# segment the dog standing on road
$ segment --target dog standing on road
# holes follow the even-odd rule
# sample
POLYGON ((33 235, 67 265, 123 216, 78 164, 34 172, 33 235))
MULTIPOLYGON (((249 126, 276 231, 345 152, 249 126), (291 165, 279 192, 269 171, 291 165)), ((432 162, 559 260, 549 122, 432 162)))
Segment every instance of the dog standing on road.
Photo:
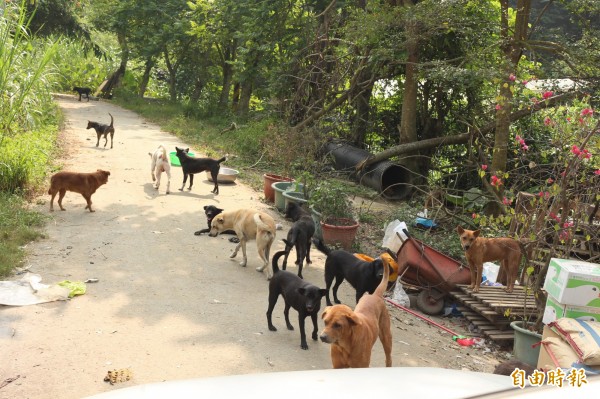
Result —
POLYGON ((471 283, 469 287, 475 292, 479 292, 479 288, 482 279, 483 263, 490 261, 501 261, 501 265, 507 277, 507 283, 506 292, 511 293, 513 290, 523 252, 520 242, 512 238, 507 237, 495 238, 488 238, 480 237, 480 230, 467 230, 457 225, 457 231, 460 237, 460 242, 470 269, 471 277, 471 283))
POLYGON ((75 86, 74 88, 73 86, 73 91, 78 92, 79 96, 78 102, 79 101, 81 101, 82 95, 85 95, 87 99, 88 103, 89 101, 89 97, 91 93, 91 89, 86 87, 79 87, 75 86))
POLYGON ((219 194, 218 175, 220 168, 220 163, 226 161, 227 157, 223 157, 217 160, 210 158, 195 158, 188 155, 189 149, 190 148, 184 149, 176 147, 176 155, 180 162, 184 175, 182 187, 178 191, 183 191, 189 175, 190 182, 188 190, 191 190, 193 183, 194 174, 206 171, 210 172, 214 185, 212 192, 213 194, 218 195, 219 194))
POLYGON ((108 134, 110 134, 111 142, 111 150, 113 147, 113 138, 115 131, 113 123, 113 116, 109 113, 111 120, 110 125, 101 124, 97 122, 89 121, 86 129, 94 128, 96 132, 97 136, 97 142, 96 147, 98 147, 101 136, 104 136, 105 140, 105 144, 104 147, 106 148, 107 143, 108 139, 108 134))
POLYGON ((271 279, 273 273, 269 266, 269 253, 276 236, 276 228, 274 219, 266 213, 257 211, 252 209, 240 209, 232 211, 224 211, 216 216, 212 221, 211 228, 209 235, 213 237, 218 235, 226 230, 233 229, 240 241, 229 258, 235 258, 240 248, 242 249, 243 259, 240 265, 245 267, 247 263, 246 242, 255 238, 257 245, 258 253, 263 262, 263 265, 255 269, 261 273, 267 267, 267 279, 271 279))
POLYGON ((62 205, 62 201, 67 191, 79 193, 85 198, 87 205, 84 209, 88 209, 93 213, 91 197, 100 186, 107 183, 110 172, 98 169, 96 172, 88 173, 83 173, 63 171, 55 174, 51 177, 48 193, 51 197, 50 207, 50 211, 54 211, 53 204, 54 199, 57 193, 59 193, 58 204, 62 211, 66 210, 62 205))
POLYGON ((305 281, 301 278, 290 272, 279 270, 278 264, 279 258, 287 254, 287 251, 280 251, 274 254, 272 261, 273 276, 269 283, 269 291, 267 317, 268 327, 270 331, 277 331, 276 327, 272 324, 272 313, 278 299, 279 295, 283 296, 285 303, 284 314, 285 320, 288 330, 294 329, 289 320, 289 312, 290 308, 294 308, 298 313, 299 326, 301 337, 301 349, 308 350, 305 329, 305 318, 310 315, 313 325, 312 339, 316 341, 318 338, 318 328, 317 317, 320 309, 322 297, 325 295, 325 290, 305 281))
POLYGON ((166 194, 170 194, 171 167, 167 153, 166 149, 163 145, 159 145, 159 146, 153 153, 149 153, 151 160, 151 174, 152 180, 156 182, 154 187, 157 191, 159 189, 161 178, 162 173, 165 172, 167 177, 167 181, 166 194))
POLYGON ((378 258, 370 262, 360 259, 351 253, 343 250, 331 250, 327 247, 317 238, 312 238, 316 248, 327 256, 325 263, 326 301, 328 306, 332 305, 329 294, 329 290, 334 278, 336 279, 333 289, 334 302, 338 304, 341 303, 338 298, 337 293, 339 287, 345 279, 356 289, 356 302, 358 302, 365 292, 373 293, 378 286, 388 267, 384 267, 384 263, 382 259, 378 258))
POLYGON ((333 368, 354 368, 369 367, 373 347, 378 337, 382 343, 385 355, 385 361, 386 367, 392 367, 391 353, 392 349, 392 340, 390 316, 383 298, 388 283, 389 273, 389 268, 385 266, 383 278, 372 295, 367 293, 362 296, 355 307, 354 311, 346 305, 327 306, 322 313, 325 327, 320 336, 321 341, 331 344, 330 354, 333 368))
POLYGON ((288 232, 287 239, 283 240, 286 245, 282 269, 286 271, 287 260, 292 247, 296 247, 296 264, 298 268, 298 277, 303 278, 302 274, 303 264, 305 258, 307 265, 311 263, 310 256, 311 241, 315 231, 315 224, 310 214, 303 209, 299 204, 290 201, 286 209, 285 217, 294 220, 293 224, 288 232))

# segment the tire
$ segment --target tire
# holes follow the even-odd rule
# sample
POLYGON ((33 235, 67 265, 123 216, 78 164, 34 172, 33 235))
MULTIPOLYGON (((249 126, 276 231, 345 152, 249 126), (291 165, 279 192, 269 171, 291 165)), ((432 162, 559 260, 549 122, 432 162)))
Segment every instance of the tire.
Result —
POLYGON ((444 302, 443 295, 435 290, 422 290, 417 297, 417 308, 426 314, 431 315, 437 315, 441 313, 444 307, 444 302))

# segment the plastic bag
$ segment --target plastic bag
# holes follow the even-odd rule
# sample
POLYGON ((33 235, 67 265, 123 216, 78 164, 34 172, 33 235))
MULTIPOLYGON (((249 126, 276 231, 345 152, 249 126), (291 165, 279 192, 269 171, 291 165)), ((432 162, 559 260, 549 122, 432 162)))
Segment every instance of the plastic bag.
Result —
POLYGON ((68 297, 71 298, 77 295, 82 295, 86 293, 86 284, 83 282, 75 281, 75 282, 67 280, 57 283, 58 286, 64 287, 69 289, 69 293, 68 297))
POLYGON ((410 307, 410 300, 402 285, 398 280, 395 285, 394 290, 392 296, 393 301, 402 306, 406 307, 410 307))
POLYGON ((490 283, 496 283, 499 271, 500 266, 497 265, 491 262, 485 262, 483 265, 482 275, 485 276, 490 283))
POLYGON ((404 229, 408 230, 407 226, 405 222, 401 222, 396 219, 388 224, 385 230, 384 237, 382 243, 382 247, 390 249, 393 253, 397 253, 403 242, 409 238, 403 232, 404 229), (400 239, 396 233, 400 233, 398 234, 402 237, 400 239))

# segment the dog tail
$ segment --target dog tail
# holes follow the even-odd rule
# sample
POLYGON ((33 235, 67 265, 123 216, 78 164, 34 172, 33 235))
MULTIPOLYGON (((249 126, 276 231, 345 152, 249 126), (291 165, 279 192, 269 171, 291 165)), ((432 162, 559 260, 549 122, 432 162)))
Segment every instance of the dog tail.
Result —
POLYGON ((219 164, 227 160, 227 156, 225 156, 223 157, 216 161, 219 163, 219 164))
POLYGON ((386 262, 383 262, 384 273, 382 279, 380 283, 376 289, 373 295, 376 295, 382 297, 385 292, 386 291, 389 279, 390 271, 391 266, 386 262))
POLYGON ((321 240, 315 237, 313 237, 313 240, 312 240, 316 248, 321 252, 328 256, 330 255, 331 251, 321 240))
POLYGON ((286 251, 279 251, 275 253, 272 259, 272 264, 273 274, 275 274, 280 271, 278 264, 279 259, 286 254, 286 251))
POLYGON ((112 114, 109 113, 109 114, 111 118, 110 128, 111 127, 113 127, 113 120, 114 122, 112 114))
POLYGON ((160 147, 162 150, 162 155, 161 153, 162 158, 164 161, 168 161, 167 152, 165 147, 161 145, 160 147))

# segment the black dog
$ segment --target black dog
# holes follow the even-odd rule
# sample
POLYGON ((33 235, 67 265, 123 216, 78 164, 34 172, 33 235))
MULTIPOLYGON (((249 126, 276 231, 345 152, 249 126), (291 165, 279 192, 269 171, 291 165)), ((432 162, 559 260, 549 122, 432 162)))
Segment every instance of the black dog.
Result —
POLYGON ((315 224, 309 213, 298 204, 290 201, 286 208, 285 217, 293 220, 294 222, 288 233, 287 238, 283 240, 286 245, 285 250, 286 254, 283 261, 282 269, 286 271, 287 260, 292 247, 296 247, 297 258, 295 263, 298 267, 298 277, 303 278, 302 273, 303 263, 306 258, 307 265, 311 263, 310 257, 311 239, 315 232, 315 224))
POLYGON ((77 87, 77 86, 73 88, 73 91, 78 92, 79 96, 79 100, 77 101, 81 101, 82 96, 84 93, 86 97, 88 102, 89 102, 89 96, 91 92, 91 89, 86 87, 77 87))
POLYGON ((180 162, 184 175, 183 183, 179 191, 183 191, 189 174, 190 182, 188 190, 191 190, 193 183, 194 174, 206 171, 210 171, 212 179, 214 183, 214 188, 212 191, 215 195, 219 194, 218 180, 217 179, 220 168, 220 163, 225 161, 228 157, 223 157, 218 160, 216 160, 209 158, 196 158, 188 156, 189 148, 185 149, 176 147, 176 155, 180 162))
POLYGON ((113 138, 115 131, 113 124, 114 120, 113 121, 113 116, 109 113, 111 120, 110 125, 101 124, 96 122, 88 121, 88 125, 87 125, 86 129, 94 128, 96 132, 97 136, 97 142, 96 147, 98 147, 101 136, 104 136, 105 140, 105 144, 104 147, 106 147, 108 139, 108 134, 110 134, 111 142, 111 150, 113 147, 113 138))
POLYGON ((372 294, 380 282, 383 276, 384 264, 380 257, 371 262, 367 262, 360 259, 348 252, 343 250, 331 250, 324 245, 318 238, 312 238, 316 248, 327 256, 325 264, 326 300, 328 306, 332 306, 329 294, 329 290, 335 276, 336 281, 333 287, 333 294, 335 304, 341 304, 337 296, 337 290, 345 278, 356 290, 356 303, 367 292, 372 294))
POLYGON ((277 331, 276 327, 272 324, 272 313, 280 294, 283 296, 285 303, 284 315, 288 330, 294 329, 289 320, 289 311, 292 306, 298 312, 300 333, 301 333, 301 349, 308 350, 305 331, 305 318, 310 315, 313 325, 312 339, 316 341, 318 337, 318 331, 317 318, 321 304, 321 299, 326 293, 326 289, 321 289, 307 282, 290 272, 279 270, 277 263, 280 257, 285 255, 286 251, 280 251, 275 253, 272 260, 273 276, 269 283, 269 304, 267 314, 268 327, 270 331, 277 331))
MULTIPOLYGON (((201 235, 204 233, 209 233, 212 225, 212 220, 219 214, 225 210, 212 205, 203 206, 207 220, 208 228, 204 229, 194 232, 195 235, 201 235)), ((236 236, 230 238, 229 241, 235 243, 240 243, 234 230, 225 230, 220 234, 231 234, 236 236)))

